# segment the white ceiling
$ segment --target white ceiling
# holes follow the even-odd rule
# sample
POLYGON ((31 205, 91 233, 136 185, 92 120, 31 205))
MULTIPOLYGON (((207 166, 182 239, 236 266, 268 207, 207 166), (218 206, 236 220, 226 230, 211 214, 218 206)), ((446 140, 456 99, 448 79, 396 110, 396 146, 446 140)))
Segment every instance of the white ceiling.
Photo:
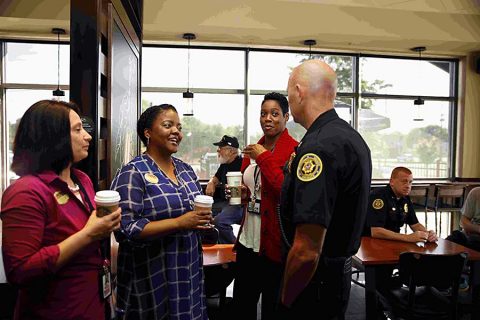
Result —
MULTIPOLYGON (((181 37, 184 32, 194 32, 198 37, 192 44, 216 44, 248 46, 305 47, 302 41, 306 39, 316 39, 318 49, 343 50, 357 52, 381 52, 404 53, 409 52, 409 48, 417 46, 427 46, 427 54, 459 56, 471 52, 480 51, 480 0, 240 0, 144 0, 144 43, 187 43, 181 37)), ((0 38, 35 38, 40 39, 52 37, 50 30, 54 27, 69 29, 69 12, 70 8, 68 0, 0 0, 0 38)))

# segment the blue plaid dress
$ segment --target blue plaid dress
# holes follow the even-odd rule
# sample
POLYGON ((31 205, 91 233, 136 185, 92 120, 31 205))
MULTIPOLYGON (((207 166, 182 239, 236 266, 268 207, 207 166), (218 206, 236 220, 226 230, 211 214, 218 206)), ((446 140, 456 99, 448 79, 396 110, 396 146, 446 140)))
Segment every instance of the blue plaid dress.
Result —
POLYGON ((120 192, 122 213, 121 230, 115 234, 119 244, 118 267, 117 308, 120 318, 129 320, 142 319, 160 319, 179 320, 208 319, 204 289, 202 250, 196 231, 181 231, 151 240, 139 240, 138 236, 148 222, 164 219, 174 218, 192 210, 194 197, 202 192, 196 175, 190 166, 177 158, 173 158, 178 186, 164 175, 148 155, 144 154, 135 158, 122 168, 112 183, 112 189, 120 192), (158 183, 148 182, 146 175, 154 174, 158 179, 158 183))

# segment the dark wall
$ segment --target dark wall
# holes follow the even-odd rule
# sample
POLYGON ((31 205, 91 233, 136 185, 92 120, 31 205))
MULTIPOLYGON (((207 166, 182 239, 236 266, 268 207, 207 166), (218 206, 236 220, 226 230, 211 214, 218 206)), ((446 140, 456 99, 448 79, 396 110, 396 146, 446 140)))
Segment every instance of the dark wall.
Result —
POLYGON ((78 104, 82 112, 82 115, 89 116, 95 124, 95 128, 90 145, 89 156, 79 164, 79 168, 85 172, 90 176, 95 187, 98 185, 98 167, 97 163, 98 151, 98 105, 99 83, 99 38, 98 19, 101 6, 101 0, 92 0, 88 1, 80 0, 71 0, 70 25, 70 100, 78 104))

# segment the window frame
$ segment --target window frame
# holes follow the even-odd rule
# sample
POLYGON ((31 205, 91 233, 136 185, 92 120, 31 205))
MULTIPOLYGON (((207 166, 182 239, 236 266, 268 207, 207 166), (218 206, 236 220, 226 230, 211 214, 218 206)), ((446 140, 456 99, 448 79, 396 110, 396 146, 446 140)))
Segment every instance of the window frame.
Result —
MULTIPOLYGON (((360 81, 360 68, 359 63, 361 58, 385 58, 389 59, 418 60, 433 62, 435 61, 448 62, 450 66, 450 92, 448 97, 440 96, 416 95, 381 94, 365 93, 362 94, 358 88, 357 106, 360 106, 360 98, 367 98, 393 100, 414 100, 418 98, 422 98, 426 101, 447 101, 450 103, 449 110, 449 129, 449 149, 448 160, 449 166, 447 178, 436 178, 435 181, 447 181, 451 180, 455 177, 457 141, 456 137, 458 133, 457 121, 458 119, 458 95, 459 63, 459 59, 451 58, 440 58, 420 57, 387 55, 369 54, 360 54, 358 57, 358 72, 356 73, 358 76, 358 86, 360 81)), ((420 177, 414 179, 417 181, 432 181, 432 178, 424 178, 420 177)), ((372 181, 380 181, 384 179, 372 179, 372 181)), ((355 127, 356 131, 358 128, 358 122, 355 127)), ((358 116, 358 107, 356 111, 358 116)))
MULTIPOLYGON (((430 96, 420 96, 427 101, 449 101, 449 153, 448 157, 449 165, 448 178, 439 178, 438 181, 452 180, 455 176, 457 164, 456 160, 457 140, 458 129, 457 125, 458 117, 459 67, 459 58, 422 57, 406 56, 386 54, 364 54, 348 52, 339 52, 319 50, 297 49, 265 48, 203 45, 190 45, 190 49, 227 50, 244 52, 245 58, 244 87, 235 89, 201 88, 191 87, 191 91, 196 93, 219 94, 244 94, 244 124, 243 139, 248 142, 248 107, 250 95, 264 95, 271 90, 250 90, 248 81, 250 52, 289 53, 295 54, 336 55, 352 58, 352 92, 338 92, 336 97, 352 98, 352 105, 350 110, 352 126, 358 130, 358 113, 361 98, 384 99, 398 99, 413 100, 420 97, 416 95, 377 94, 360 92, 360 58, 381 58, 418 60, 448 62, 450 66, 450 92, 448 97, 430 96)), ((7 43, 20 43, 49 44, 56 45, 57 41, 2 39, 0 43, 0 105, 2 109, 0 113, 1 133, 2 141, 0 145, 2 149, 0 167, 2 178, 0 182, 3 191, 7 185, 8 162, 7 155, 8 142, 6 140, 6 114, 5 93, 7 89, 34 89, 55 90, 58 84, 8 83, 4 82, 5 76, 5 62, 4 55, 7 43)), ((141 92, 157 92, 182 93, 187 88, 183 87, 170 88, 166 87, 147 87, 141 86, 141 92)), ((156 48, 169 48, 188 49, 188 45, 160 44, 143 44, 143 47, 156 48)), ((69 90, 69 85, 61 85, 62 90, 69 90)), ((63 45, 69 45, 69 41, 59 41, 63 45)), ((433 180, 426 178, 416 178, 417 181, 426 180, 433 180)), ((278 92, 286 95, 286 89, 278 92)), ((372 179, 372 181, 379 181, 383 179, 372 179)))
MULTIPOLYGON (((2 39, 0 42, 0 104, 1 110, 0 114, 1 136, 1 141, 0 146, 1 150, 0 161, 0 185, 1 187, 0 200, 4 190, 8 187, 9 183, 8 178, 8 147, 7 132, 8 128, 7 117, 7 109, 8 107, 5 101, 6 91, 10 89, 37 90, 53 90, 57 89, 57 83, 47 84, 21 83, 5 82, 6 76, 6 61, 5 57, 6 49, 8 43, 24 43, 48 45, 58 45, 57 41, 26 40, 8 39, 2 39)), ((70 86, 60 84, 60 89, 65 90, 70 90, 70 86)), ((60 41, 60 45, 69 45, 70 41, 60 41)))

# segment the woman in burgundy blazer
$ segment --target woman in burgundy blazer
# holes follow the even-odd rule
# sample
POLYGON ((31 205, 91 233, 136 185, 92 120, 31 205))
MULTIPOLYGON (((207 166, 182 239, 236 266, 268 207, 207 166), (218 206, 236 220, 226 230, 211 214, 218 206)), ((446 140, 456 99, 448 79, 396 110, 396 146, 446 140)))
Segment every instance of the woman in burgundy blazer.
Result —
POLYGON ((16 319, 83 319, 100 320, 105 318, 103 291, 99 283, 99 273, 104 263, 100 250, 100 239, 108 237, 120 224, 120 209, 106 216, 100 218, 96 216, 93 185, 88 175, 71 167, 73 164, 87 157, 89 144, 92 138, 83 128, 78 109, 75 105, 66 102, 50 100, 43 100, 34 104, 26 111, 19 124, 14 141, 12 170, 22 177, 6 189, 2 198, 1 214, 3 243, 2 244, 3 256, 7 280, 19 288, 14 317, 16 319))

